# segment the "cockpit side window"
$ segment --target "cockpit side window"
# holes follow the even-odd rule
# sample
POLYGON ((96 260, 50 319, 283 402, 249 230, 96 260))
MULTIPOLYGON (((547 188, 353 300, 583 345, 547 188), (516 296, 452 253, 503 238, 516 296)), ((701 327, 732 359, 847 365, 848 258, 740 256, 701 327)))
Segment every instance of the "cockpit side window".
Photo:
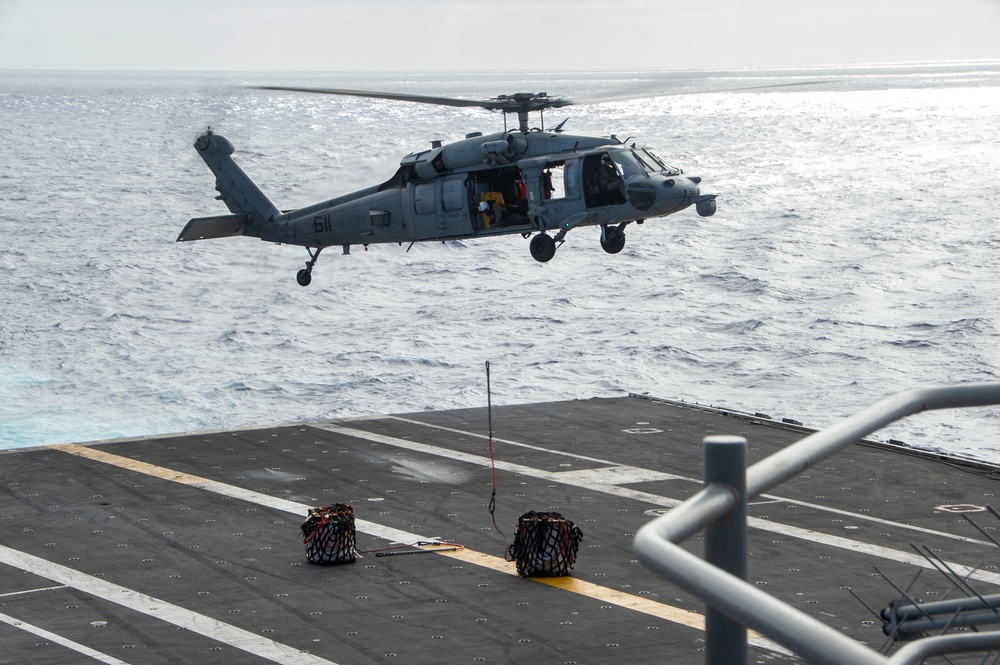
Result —
POLYGON ((584 196, 587 207, 595 207, 625 203, 625 184, 621 172, 608 153, 596 153, 585 156, 583 163, 583 174, 584 196))
POLYGON ((637 175, 642 175, 644 172, 632 151, 623 151, 610 152, 611 156, 623 178, 627 180, 637 175))

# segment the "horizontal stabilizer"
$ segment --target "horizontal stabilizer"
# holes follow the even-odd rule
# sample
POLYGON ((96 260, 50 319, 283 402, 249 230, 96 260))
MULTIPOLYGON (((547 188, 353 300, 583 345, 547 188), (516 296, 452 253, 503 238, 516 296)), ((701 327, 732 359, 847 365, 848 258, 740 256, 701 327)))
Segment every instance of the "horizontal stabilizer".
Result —
POLYGON ((177 242, 237 236, 242 235, 251 216, 243 214, 226 215, 191 219, 177 238, 177 242))

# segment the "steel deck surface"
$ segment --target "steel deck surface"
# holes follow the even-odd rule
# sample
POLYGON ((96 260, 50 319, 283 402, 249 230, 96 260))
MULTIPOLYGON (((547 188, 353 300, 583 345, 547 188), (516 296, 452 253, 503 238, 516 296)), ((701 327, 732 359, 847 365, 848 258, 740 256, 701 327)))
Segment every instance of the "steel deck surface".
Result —
MULTIPOLYGON (((703 604, 640 565, 630 546, 639 526, 698 491, 701 485, 701 440, 712 433, 745 435, 751 463, 804 436, 757 419, 634 397, 493 407, 497 530, 488 509, 493 481, 486 409, 443 411, 6 451, 0 461, 0 663, 394 663, 695 664, 704 662, 703 604), (521 579, 504 554, 519 515, 530 510, 560 512, 584 531, 574 573, 571 577, 521 579), (353 564, 319 565, 306 562, 300 529, 307 509, 339 502, 354 506, 359 557, 353 564), (464 546, 460 550, 399 555, 417 548, 398 546, 436 539, 464 546)), ((998 592, 997 549, 965 516, 989 531, 1000 525, 985 510, 997 489, 994 471, 859 443, 818 465, 749 505, 749 580, 784 601, 876 649, 885 642, 880 623, 847 589, 879 611, 922 571, 912 590, 929 601, 944 597, 951 585, 916 552, 921 546, 958 567, 976 568, 969 579, 981 594, 998 592)), ((754 636, 749 662, 800 662, 764 637, 754 636)), ((699 553, 705 544, 697 536, 684 545, 699 553)), ((964 656, 952 662, 979 662, 981 657, 964 656)))

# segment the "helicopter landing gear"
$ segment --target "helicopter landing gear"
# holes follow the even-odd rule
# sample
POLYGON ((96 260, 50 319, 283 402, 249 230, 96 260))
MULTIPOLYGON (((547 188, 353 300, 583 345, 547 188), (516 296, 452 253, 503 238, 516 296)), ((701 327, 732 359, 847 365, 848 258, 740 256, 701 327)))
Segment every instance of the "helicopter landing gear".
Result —
POLYGON ((315 254, 307 247, 310 256, 310 260, 306 262, 306 268, 299 270, 296 276, 297 283, 304 288, 311 283, 311 272, 322 250, 322 247, 316 249, 315 254))
POLYGON ((544 233, 540 233, 532 238, 530 244, 530 251, 533 258, 539 262, 548 262, 553 258, 556 250, 556 244, 553 238, 544 233))
POLYGON ((604 227, 601 239, 601 245, 605 252, 612 254, 617 254, 625 247, 626 239, 623 229, 620 227, 604 227))

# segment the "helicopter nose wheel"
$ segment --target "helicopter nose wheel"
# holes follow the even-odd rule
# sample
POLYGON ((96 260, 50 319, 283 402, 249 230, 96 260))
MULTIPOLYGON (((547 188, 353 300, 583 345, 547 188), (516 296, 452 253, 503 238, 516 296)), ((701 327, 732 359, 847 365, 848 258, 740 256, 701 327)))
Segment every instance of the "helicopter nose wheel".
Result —
POLYGON ((623 230, 619 227, 606 227, 601 239, 601 245, 605 252, 612 254, 618 254, 624 247, 626 242, 626 238, 623 230))
POLYGON ((304 288, 311 283, 311 273, 314 266, 322 249, 321 247, 316 249, 315 254, 307 247, 310 256, 310 260, 306 262, 306 268, 299 270, 296 276, 297 283, 304 288))
POLYGON ((544 233, 540 233, 532 238, 530 244, 530 251, 533 258, 539 262, 548 262, 553 258, 556 250, 556 244, 553 238, 544 233))

